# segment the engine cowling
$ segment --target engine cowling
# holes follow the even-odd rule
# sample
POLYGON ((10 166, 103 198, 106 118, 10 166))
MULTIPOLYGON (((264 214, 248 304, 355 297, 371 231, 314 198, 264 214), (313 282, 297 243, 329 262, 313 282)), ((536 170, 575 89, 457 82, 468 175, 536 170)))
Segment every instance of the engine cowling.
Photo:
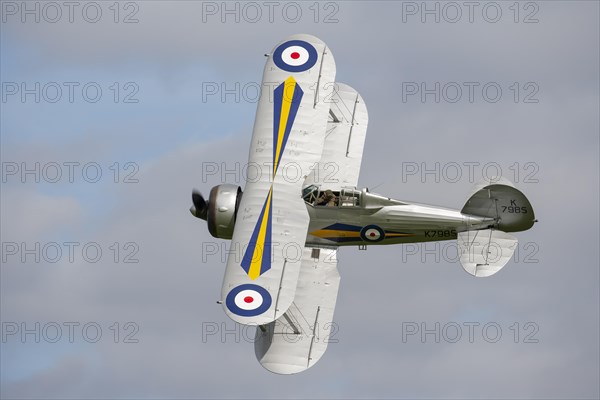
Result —
POLYGON ((207 218, 208 229, 213 237, 224 239, 232 239, 236 217, 242 194, 241 186, 229 184, 222 184, 212 188, 209 197, 208 203, 207 218))

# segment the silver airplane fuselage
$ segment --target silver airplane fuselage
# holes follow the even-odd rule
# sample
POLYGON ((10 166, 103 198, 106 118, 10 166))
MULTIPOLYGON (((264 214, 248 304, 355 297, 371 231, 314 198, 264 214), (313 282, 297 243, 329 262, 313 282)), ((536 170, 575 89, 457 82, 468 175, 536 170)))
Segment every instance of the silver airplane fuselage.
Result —
POLYGON ((464 214, 457 210, 434 206, 408 203, 371 193, 365 189, 361 191, 348 189, 338 192, 335 204, 318 205, 318 201, 305 201, 310 217, 310 222, 306 244, 312 246, 323 247, 379 245, 450 240, 457 238, 457 232, 476 229, 484 229, 495 224, 495 219, 464 214))

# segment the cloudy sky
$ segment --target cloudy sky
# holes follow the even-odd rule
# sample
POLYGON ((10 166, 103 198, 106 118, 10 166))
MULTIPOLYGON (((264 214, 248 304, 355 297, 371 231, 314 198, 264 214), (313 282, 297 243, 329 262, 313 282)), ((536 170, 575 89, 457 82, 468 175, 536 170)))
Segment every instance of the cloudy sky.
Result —
POLYGON ((599 398, 599 3, 594 1, 464 2, 223 2, 165 1, 44 3, 2 1, 1 48, 1 235, 1 398, 285 398, 308 397, 337 398, 599 398), (337 62, 337 80, 356 87, 367 103, 370 119, 359 185, 391 197, 461 209, 473 184, 498 169, 528 196, 540 221, 529 231, 516 234, 520 242, 515 256, 501 272, 488 279, 474 279, 453 260, 451 244, 350 248, 339 251, 339 268, 342 279, 335 317, 335 339, 316 366, 297 376, 278 376, 265 371, 255 359, 251 332, 234 325, 215 302, 220 294, 227 242, 211 238, 204 223, 189 214, 191 188, 205 191, 222 182, 244 184, 243 167, 247 157, 265 52, 293 33, 310 33, 327 42, 337 62))

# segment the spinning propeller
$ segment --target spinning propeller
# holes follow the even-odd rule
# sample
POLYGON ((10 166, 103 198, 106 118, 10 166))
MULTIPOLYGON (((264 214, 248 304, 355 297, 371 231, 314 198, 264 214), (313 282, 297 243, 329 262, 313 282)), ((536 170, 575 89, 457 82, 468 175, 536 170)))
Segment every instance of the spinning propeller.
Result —
POLYGON ((192 192, 192 199, 193 205, 190 209, 190 212, 196 217, 207 221, 207 214, 209 206, 208 202, 204 199, 200 192, 194 189, 192 192))

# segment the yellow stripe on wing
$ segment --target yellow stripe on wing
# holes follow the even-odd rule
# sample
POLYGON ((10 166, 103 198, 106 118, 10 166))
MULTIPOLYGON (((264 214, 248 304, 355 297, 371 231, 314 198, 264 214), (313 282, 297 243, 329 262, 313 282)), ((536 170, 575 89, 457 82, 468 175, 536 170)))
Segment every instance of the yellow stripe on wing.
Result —
POLYGON ((268 195, 266 204, 265 209, 261 223, 256 245, 254 251, 248 273, 248 275, 252 281, 253 280, 259 277, 261 272, 261 266, 265 251, 271 251, 265 248, 265 238, 269 221, 269 216, 271 204, 272 188, 271 188, 268 195))
POLYGON ((282 95, 281 111, 277 136, 277 143, 273 168, 273 178, 274 178, 281 156, 281 150, 283 145, 283 141, 287 124, 296 86, 296 81, 291 75, 284 83, 284 89, 282 95))

